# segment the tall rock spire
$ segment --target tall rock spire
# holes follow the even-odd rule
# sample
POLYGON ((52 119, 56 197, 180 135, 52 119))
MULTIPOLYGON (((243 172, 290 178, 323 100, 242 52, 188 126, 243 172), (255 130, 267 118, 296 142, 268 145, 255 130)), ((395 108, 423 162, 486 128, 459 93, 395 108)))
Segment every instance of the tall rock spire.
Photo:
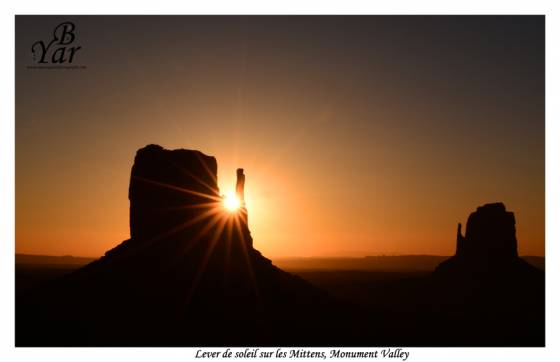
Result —
POLYGON ((236 195, 240 201, 243 207, 245 206, 244 190, 245 180, 244 170, 241 168, 237 168, 237 173, 236 194, 236 195))

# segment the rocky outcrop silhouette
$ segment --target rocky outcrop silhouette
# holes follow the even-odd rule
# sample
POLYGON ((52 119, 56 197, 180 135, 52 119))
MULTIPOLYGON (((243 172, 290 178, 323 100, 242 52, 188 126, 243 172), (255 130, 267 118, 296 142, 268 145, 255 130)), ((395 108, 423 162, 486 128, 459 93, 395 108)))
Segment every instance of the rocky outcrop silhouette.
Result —
POLYGON ((461 223, 458 224, 455 255, 442 263, 435 269, 437 274, 465 274, 482 273, 488 276, 515 272, 538 272, 537 269, 518 257, 515 221, 514 213, 507 211, 503 203, 492 203, 478 207, 476 211, 470 214, 467 223, 465 237, 461 231, 461 223))
MULTIPOLYGON (((18 315, 21 320, 40 320, 30 328, 19 328, 18 345, 239 345, 294 343, 304 341, 315 344, 320 335, 310 332, 329 322, 322 317, 335 307, 335 301, 324 292, 301 279, 279 269, 253 247, 252 239, 247 223, 247 211, 243 202, 239 211, 231 212, 224 209, 217 184, 217 162, 214 158, 192 150, 166 150, 156 145, 148 145, 137 152, 132 169, 129 189, 130 209, 130 238, 108 252, 102 257, 54 284, 41 297, 41 305, 35 304, 29 297, 18 315), (309 322, 294 329, 300 318, 309 322), (47 333, 56 324, 57 333, 47 333)), ((243 201, 245 175, 241 168, 238 172, 237 192, 243 201)), ((324 335, 320 343, 328 343, 324 335)))
POLYGON ((502 258, 507 259, 513 259, 517 257, 517 244, 515 224, 515 218, 513 212, 507 212, 503 203, 494 203, 478 207, 476 212, 472 213, 469 217, 467 222, 466 237, 460 236, 460 224, 459 224, 458 247, 456 252, 459 256, 468 255, 472 257, 483 257, 494 260, 502 258))
POLYGON ((436 316, 430 321, 436 329, 442 331, 438 338, 442 343, 452 345, 494 345, 513 346, 542 345, 544 341, 544 272, 532 266, 518 256, 514 213, 507 211, 503 203, 491 203, 479 207, 468 218, 465 236, 461 232, 461 224, 458 224, 455 255, 439 264, 430 278, 423 299, 424 306, 428 311, 426 315, 436 316))
POLYGON ((217 172, 217 163, 215 158, 205 155, 198 151, 176 150, 170 151, 156 145, 150 145, 137 151, 131 174, 128 197, 130 201, 130 230, 131 240, 138 243, 164 238, 168 235, 175 237, 190 236, 184 233, 190 230, 186 227, 181 230, 176 230, 176 226, 196 217, 200 211, 195 206, 203 206, 211 202, 217 203, 219 196, 216 176, 217 172))

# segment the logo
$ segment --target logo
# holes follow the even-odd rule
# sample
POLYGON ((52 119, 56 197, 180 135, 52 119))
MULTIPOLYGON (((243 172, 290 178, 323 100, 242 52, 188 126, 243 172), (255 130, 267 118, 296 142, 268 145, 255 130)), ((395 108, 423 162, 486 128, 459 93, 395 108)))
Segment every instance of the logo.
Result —
POLYGON ((36 65, 27 68, 44 68, 53 69, 58 68, 69 69, 74 69, 85 68, 85 66, 77 66, 73 65, 79 55, 82 46, 76 44, 76 26, 73 22, 67 21, 56 26, 52 34, 52 38, 47 41, 39 40, 32 44, 31 49, 33 61, 36 65))

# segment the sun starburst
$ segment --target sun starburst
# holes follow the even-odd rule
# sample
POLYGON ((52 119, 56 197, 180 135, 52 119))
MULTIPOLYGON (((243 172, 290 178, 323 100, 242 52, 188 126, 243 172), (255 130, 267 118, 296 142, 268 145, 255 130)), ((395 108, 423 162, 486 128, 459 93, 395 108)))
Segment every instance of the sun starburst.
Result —
POLYGON ((223 204, 226 209, 230 212, 236 212, 241 206, 241 202, 237 195, 233 193, 228 193, 224 195, 223 200, 223 204))

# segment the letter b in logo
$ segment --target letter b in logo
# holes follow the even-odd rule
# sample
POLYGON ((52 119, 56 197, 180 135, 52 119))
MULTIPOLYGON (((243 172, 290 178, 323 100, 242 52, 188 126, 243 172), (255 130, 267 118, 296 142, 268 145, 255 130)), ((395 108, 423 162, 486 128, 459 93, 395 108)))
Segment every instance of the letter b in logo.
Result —
POLYGON ((54 30, 54 37, 58 42, 59 45, 66 45, 70 44, 74 41, 75 37, 74 31, 75 25, 71 22, 65 22, 58 25, 54 30))

